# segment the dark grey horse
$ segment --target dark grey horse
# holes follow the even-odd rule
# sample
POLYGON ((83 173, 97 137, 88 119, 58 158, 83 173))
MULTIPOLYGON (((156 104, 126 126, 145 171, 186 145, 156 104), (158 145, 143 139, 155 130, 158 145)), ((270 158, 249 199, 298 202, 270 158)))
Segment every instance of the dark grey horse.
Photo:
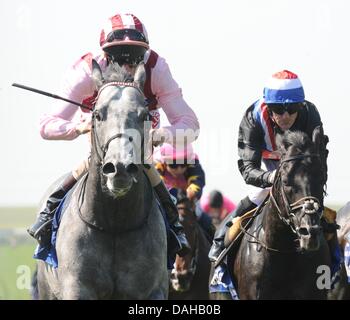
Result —
POLYGON ((69 201, 63 208, 64 213, 57 237, 57 246, 58 268, 54 269, 40 260, 38 267, 38 286, 40 299, 166 299, 168 295, 167 246, 165 225, 151 186, 143 171, 143 166, 140 162, 143 156, 142 146, 148 142, 142 130, 148 115, 142 90, 145 77, 144 65, 139 65, 133 79, 117 65, 111 65, 103 76, 98 64, 93 62, 93 78, 98 91, 97 101, 92 120, 92 151, 88 175, 78 182, 69 201))
MULTIPOLYGON (((341 227, 338 231, 338 240, 342 251, 344 252, 346 241, 345 237, 350 233, 350 201, 344 206, 338 210, 337 215, 337 224, 341 227)), ((335 288, 331 291, 329 295, 329 299, 346 300, 350 300, 350 285, 348 282, 347 276, 344 264, 344 262, 341 266, 340 274, 340 278, 338 283, 336 283, 335 288)))
POLYGON ((318 284, 320 275, 316 272, 321 265, 330 267, 330 256, 327 243, 320 227, 320 216, 323 199, 324 175, 322 169, 321 159, 317 152, 320 139, 319 131, 315 133, 313 142, 302 132, 287 132, 281 142, 282 157, 271 192, 269 200, 247 231, 243 238, 234 263, 230 265, 237 291, 240 299, 325 299, 327 290, 318 284))

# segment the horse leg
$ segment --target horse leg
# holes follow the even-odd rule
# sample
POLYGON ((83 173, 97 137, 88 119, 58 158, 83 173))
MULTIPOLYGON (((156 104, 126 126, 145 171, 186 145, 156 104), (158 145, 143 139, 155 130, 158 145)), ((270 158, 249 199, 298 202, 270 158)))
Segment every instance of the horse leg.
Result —
POLYGON ((54 294, 50 287, 49 281, 47 277, 47 272, 46 267, 44 262, 39 262, 37 268, 37 272, 36 277, 37 275, 37 283, 36 281, 38 299, 41 300, 57 300, 57 298, 54 294))

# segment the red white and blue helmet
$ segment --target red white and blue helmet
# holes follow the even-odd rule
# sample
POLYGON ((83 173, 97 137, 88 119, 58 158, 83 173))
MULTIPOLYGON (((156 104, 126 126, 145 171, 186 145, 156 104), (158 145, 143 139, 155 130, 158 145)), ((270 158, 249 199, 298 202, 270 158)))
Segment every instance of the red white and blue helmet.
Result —
POLYGON ((264 89, 263 94, 264 100, 266 104, 274 104, 297 103, 304 102, 305 96, 302 84, 297 75, 287 70, 283 70, 276 73, 268 80, 267 84, 264 89))
POLYGON ((147 33, 146 29, 144 25, 135 15, 128 13, 125 14, 117 14, 108 19, 105 24, 101 32, 100 37, 100 45, 102 49, 106 51, 107 48, 115 46, 125 45, 140 46, 149 49, 149 42, 147 33))

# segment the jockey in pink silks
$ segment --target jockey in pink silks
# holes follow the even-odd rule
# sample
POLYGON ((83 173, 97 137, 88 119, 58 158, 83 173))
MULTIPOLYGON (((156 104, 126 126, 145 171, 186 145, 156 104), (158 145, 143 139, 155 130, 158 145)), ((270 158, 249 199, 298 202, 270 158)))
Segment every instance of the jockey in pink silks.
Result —
POLYGON ((187 148, 175 148, 170 144, 164 143, 154 154, 155 167, 158 171, 167 188, 170 189, 176 189, 183 192, 187 197, 187 198, 195 203, 197 201, 201 198, 202 192, 205 185, 205 174, 199 160, 198 155, 194 153, 192 145, 188 145, 187 148))
POLYGON ((236 208, 236 204, 230 200, 227 196, 223 195, 220 191, 216 190, 212 190, 209 194, 202 196, 200 202, 201 209, 209 215, 214 221, 220 222, 225 219, 227 215, 234 211, 236 208))
MULTIPOLYGON (((86 105, 92 104, 96 96, 94 85, 91 77, 92 67, 92 58, 98 62, 103 71, 111 61, 116 62, 132 74, 140 62, 144 62, 146 74, 144 93, 152 118, 153 124, 150 133, 153 145, 156 146, 164 142, 173 143, 173 136, 178 140, 184 139, 185 131, 187 142, 195 141, 199 133, 199 122, 193 110, 188 106, 183 97, 181 89, 173 78, 165 59, 149 48, 148 36, 144 25, 134 14, 117 14, 108 19, 101 32, 100 39, 101 53, 97 55, 88 53, 81 57, 71 68, 67 74, 61 95, 73 101, 81 102, 86 105), (171 126, 159 127, 159 108, 162 108, 171 126), (192 135, 187 134, 192 131, 192 135)), ((50 140, 72 140, 91 131, 91 113, 87 113, 69 103, 60 101, 53 113, 43 115, 40 122, 40 131, 42 138, 50 140)), ((39 240, 49 233, 54 212, 62 198, 74 185, 78 179, 88 171, 89 161, 87 158, 76 168, 50 196, 47 201, 46 206, 40 213, 37 220, 28 231, 32 236, 39 240)), ((178 254, 182 255, 188 252, 189 246, 178 218, 178 213, 168 191, 155 168, 152 164, 149 169, 144 169, 166 213, 169 224, 179 240, 178 254)))

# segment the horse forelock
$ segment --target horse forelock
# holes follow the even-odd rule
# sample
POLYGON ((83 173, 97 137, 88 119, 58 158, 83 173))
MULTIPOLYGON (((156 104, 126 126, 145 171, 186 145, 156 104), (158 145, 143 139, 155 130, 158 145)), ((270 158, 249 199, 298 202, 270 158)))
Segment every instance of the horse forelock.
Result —
POLYGON ((291 132, 293 131, 287 131, 281 136, 277 137, 277 144, 282 152, 282 158, 294 155, 301 154, 306 154, 313 153, 315 148, 311 140, 306 133, 299 131, 291 132))
POLYGON ((131 83, 134 81, 134 77, 128 72, 124 66, 119 66, 118 63, 110 63, 107 68, 104 74, 105 85, 107 83, 116 81, 117 82, 122 82, 131 83))

